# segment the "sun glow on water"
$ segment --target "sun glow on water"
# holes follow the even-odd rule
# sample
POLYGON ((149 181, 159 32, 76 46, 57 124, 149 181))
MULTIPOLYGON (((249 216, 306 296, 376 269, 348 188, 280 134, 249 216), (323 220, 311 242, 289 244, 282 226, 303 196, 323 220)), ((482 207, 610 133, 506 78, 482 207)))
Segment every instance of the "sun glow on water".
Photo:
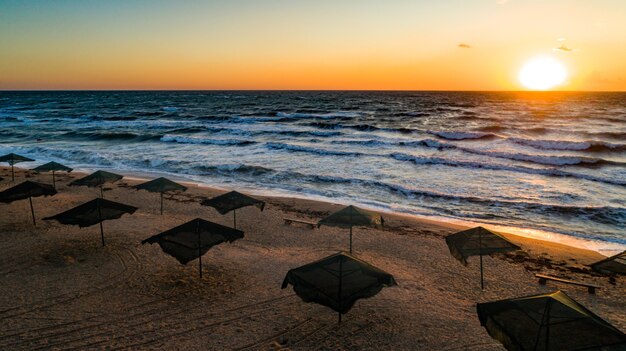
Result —
POLYGON ((531 90, 548 90, 564 83, 567 77, 567 71, 564 65, 558 60, 549 56, 542 56, 531 59, 523 66, 519 73, 519 80, 524 87, 531 90))

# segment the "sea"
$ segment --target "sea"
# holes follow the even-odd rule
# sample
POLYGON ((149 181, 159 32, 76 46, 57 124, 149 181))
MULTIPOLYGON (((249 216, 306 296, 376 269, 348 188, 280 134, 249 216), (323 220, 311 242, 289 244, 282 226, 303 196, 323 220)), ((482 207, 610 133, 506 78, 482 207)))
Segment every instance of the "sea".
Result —
POLYGON ((0 91, 0 153, 15 152, 38 160, 23 166, 30 167, 53 160, 81 170, 107 169, 127 174, 161 175, 227 189, 315 199, 463 224, 477 224, 612 253, 626 248, 626 93, 528 92, 228 91, 0 91))

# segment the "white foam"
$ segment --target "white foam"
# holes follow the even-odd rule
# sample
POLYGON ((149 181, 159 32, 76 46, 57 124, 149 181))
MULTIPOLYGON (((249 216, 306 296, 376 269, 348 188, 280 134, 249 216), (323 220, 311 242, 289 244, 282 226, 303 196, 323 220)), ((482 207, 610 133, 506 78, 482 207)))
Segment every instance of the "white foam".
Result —
POLYGON ((496 135, 492 133, 480 132, 469 132, 447 131, 428 131, 428 133, 433 134, 440 137, 445 139, 456 140, 475 139, 479 139, 489 137, 496 137, 496 135))
POLYGON ((343 117, 350 118, 355 118, 360 116, 360 114, 352 112, 340 111, 336 111, 338 112, 333 112, 321 114, 313 113, 293 113, 277 112, 277 117, 296 118, 328 118, 326 119, 335 118, 339 118, 343 117))

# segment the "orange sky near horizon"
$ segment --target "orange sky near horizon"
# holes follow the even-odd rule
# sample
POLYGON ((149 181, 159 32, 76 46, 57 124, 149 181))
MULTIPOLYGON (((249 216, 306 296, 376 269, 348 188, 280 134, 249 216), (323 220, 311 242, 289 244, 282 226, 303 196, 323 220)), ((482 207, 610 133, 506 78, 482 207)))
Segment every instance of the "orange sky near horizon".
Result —
POLYGON ((70 1, 55 4, 43 1, 0 1, 0 89, 204 89, 427 90, 523 90, 516 75, 524 63, 536 55, 550 55, 562 62, 569 73, 567 81, 555 90, 626 91, 626 2, 609 0, 597 1, 484 0, 428 2, 401 0, 377 1, 328 1, 236 0, 225 4, 201 1, 179 3, 172 1, 113 1, 105 3, 70 1), (571 51, 554 49, 560 46, 571 51))

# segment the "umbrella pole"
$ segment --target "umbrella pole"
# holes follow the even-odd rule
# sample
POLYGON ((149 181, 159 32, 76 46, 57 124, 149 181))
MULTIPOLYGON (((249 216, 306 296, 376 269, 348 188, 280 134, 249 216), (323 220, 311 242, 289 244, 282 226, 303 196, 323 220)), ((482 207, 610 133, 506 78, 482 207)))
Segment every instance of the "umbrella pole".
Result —
POLYGON ((342 298, 341 300, 342 286, 342 261, 340 256, 339 263, 339 279, 338 298, 339 309, 338 316, 338 324, 340 324, 342 320, 341 309, 341 305, 342 298))
POLYGON ((480 264, 481 282, 481 289, 484 289, 484 285, 483 270, 483 257, 481 253, 480 256, 480 264))
POLYGON ((29 197, 30 206, 31 210, 31 213, 33 221, 34 226, 36 227, 35 217, 32 201, 32 197, 29 197))
POLYGON ((234 225, 234 229, 236 229, 236 210, 237 209, 233 210, 233 215, 234 225))
POLYGON ((103 198, 103 187, 104 186, 100 185, 101 194, 101 198, 103 198))
POLYGON ((160 214, 163 215, 163 192, 161 192, 160 195, 160 214))
POLYGON ((11 163, 11 167, 12 179, 12 183, 14 180, 14 163, 11 163))
POLYGON ((481 286, 481 290, 485 289, 484 288, 483 269, 483 264, 482 245, 482 233, 483 232, 479 233, 479 248, 480 264, 480 268, 481 286))
POLYGON ((352 226, 350 226, 350 254, 352 254, 352 226))
POLYGON ((104 238, 103 229, 102 219, 101 212, 100 202, 98 202, 98 207, 99 221, 101 236, 102 245, 103 247, 105 246, 105 242, 104 238))
POLYGON ((103 226, 102 221, 99 222, 100 226, 101 238, 102 245, 104 248, 105 244, 103 232, 103 226))
POLYGON ((198 222, 197 224, 196 231, 198 239, 198 246, 199 264, 199 274, 201 280, 202 278, 202 263, 201 246, 201 242, 199 226, 201 224, 198 222))
POLYGON ((551 299, 547 299, 549 300, 546 303, 546 307, 544 312, 540 323, 539 328, 533 349, 536 350, 538 346, 540 340, 541 334, 541 330, 545 323, 546 328, 545 347, 545 351, 549 351, 549 324, 550 326, 549 316, 551 304, 551 299))
POLYGON ((52 173, 53 187, 54 188, 56 189, 55 180, 55 172, 53 169, 52 173))
POLYGON ((546 319, 547 323, 546 324, 546 335, 545 350, 548 351, 549 351, 549 345, 550 325, 550 318, 551 304, 552 300, 548 300, 547 304, 546 319))
POLYGON ((350 254, 352 254, 352 216, 352 208, 350 208, 350 254))

